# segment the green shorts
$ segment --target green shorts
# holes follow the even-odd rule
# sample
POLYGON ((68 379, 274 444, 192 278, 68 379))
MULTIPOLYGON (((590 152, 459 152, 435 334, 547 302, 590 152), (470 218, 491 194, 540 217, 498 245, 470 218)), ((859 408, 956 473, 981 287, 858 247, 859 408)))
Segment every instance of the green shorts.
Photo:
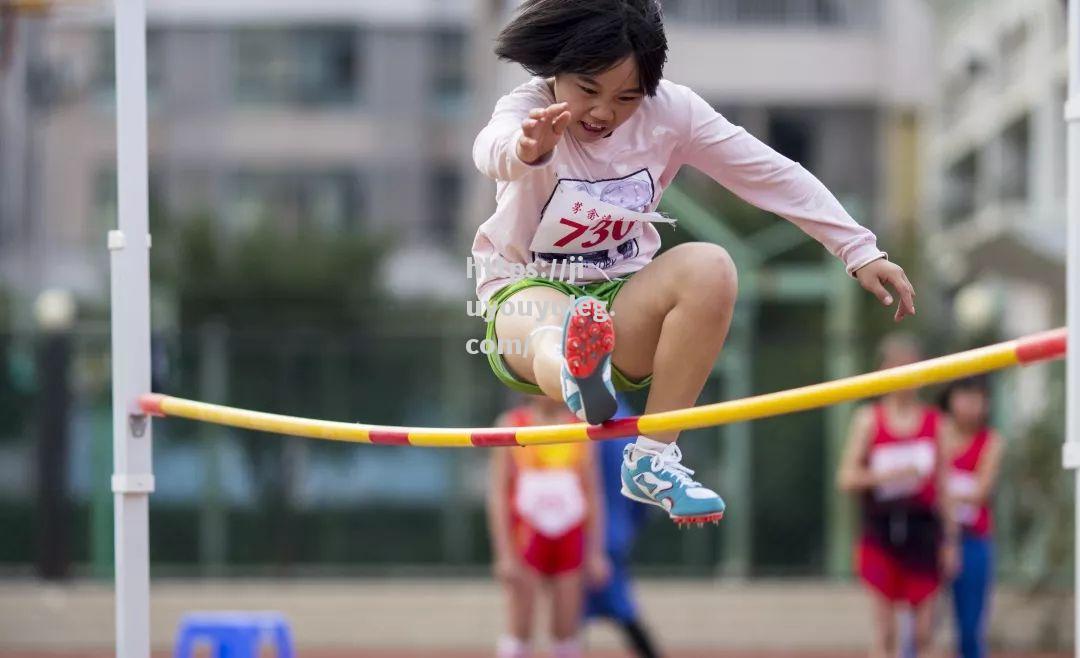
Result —
MULTIPOLYGON (((496 311, 486 325, 485 339, 497 344, 495 321, 498 310, 507 299, 524 289, 539 286, 551 287, 575 299, 588 295, 602 301, 608 309, 622 286, 629 278, 629 276, 608 281, 602 281, 586 283, 580 286, 557 280, 553 280, 537 277, 523 278, 500 289, 489 299, 488 308, 494 307, 496 311)), ((491 349, 487 355, 490 367, 498 379, 512 389, 526 394, 543 395, 542 391, 537 385, 520 379, 512 372, 496 349, 491 349)), ((630 379, 612 365, 612 382, 616 389, 622 391, 637 391, 649 386, 652 378, 651 374, 636 382, 630 379)))

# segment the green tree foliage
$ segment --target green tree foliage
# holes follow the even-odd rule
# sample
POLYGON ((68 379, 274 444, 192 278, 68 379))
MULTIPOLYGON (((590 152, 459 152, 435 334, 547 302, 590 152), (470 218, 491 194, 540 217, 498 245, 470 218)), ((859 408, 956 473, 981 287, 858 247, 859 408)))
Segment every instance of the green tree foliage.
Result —
POLYGON ((355 324, 367 317, 366 309, 374 306, 378 296, 375 273, 389 240, 359 235, 347 235, 325 232, 290 234, 274 230, 270 222, 242 234, 227 234, 206 214, 181 223, 173 231, 176 250, 155 265, 156 279, 170 288, 176 297, 182 326, 194 327, 209 319, 217 319, 236 329, 336 327, 355 324))
POLYGON ((1060 649, 1068 644, 1068 629, 1062 625, 1061 609, 1072 602, 1070 569, 1074 545, 1075 528, 1073 475, 1062 467, 1062 443, 1065 432, 1064 364, 1057 363, 1047 367, 1052 369, 1050 394, 1042 415, 1017 437, 1010 440, 1003 475, 1011 481, 1018 493, 1014 519, 1019 566, 1019 581, 1031 596, 1032 607, 1039 612, 1037 619, 1039 648, 1049 650, 1060 649))
POLYGON ((13 301, 11 296, 4 288, 0 287, 0 437, 14 436, 23 425, 33 398, 33 356, 26 341, 16 340, 13 334, 13 301))
POLYGON ((1019 537, 1022 581, 1030 588, 1037 591, 1066 583, 1065 572, 1071 560, 1073 534, 1072 475, 1062 467, 1062 443, 1065 431, 1064 382, 1063 364, 1058 363, 1048 367, 1053 369, 1050 398, 1043 414, 1009 445, 1009 474, 1013 478, 1019 494, 1015 520, 1019 537))

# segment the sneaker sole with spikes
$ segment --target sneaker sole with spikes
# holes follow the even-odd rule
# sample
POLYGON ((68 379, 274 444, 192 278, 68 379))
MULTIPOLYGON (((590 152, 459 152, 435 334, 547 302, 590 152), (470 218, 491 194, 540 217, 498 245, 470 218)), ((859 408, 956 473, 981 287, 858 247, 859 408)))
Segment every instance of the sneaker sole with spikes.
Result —
POLYGON ((613 323, 603 307, 595 308, 601 303, 592 299, 577 304, 566 323, 563 341, 563 354, 569 371, 572 376, 581 396, 587 423, 599 424, 613 417, 617 411, 617 401, 611 394, 604 382, 601 364, 613 351, 615 342, 613 323))

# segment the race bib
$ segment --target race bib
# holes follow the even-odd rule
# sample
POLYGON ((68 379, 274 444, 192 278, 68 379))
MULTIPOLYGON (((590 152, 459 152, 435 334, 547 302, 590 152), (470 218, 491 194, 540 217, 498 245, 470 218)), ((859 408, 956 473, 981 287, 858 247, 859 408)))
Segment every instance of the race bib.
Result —
MULTIPOLYGON (((544 211, 530 246, 531 252, 549 254, 576 254, 609 250, 642 235, 644 222, 674 223, 674 221, 659 214, 634 211, 593 196, 585 183, 575 185, 560 183, 544 211)), ((632 180, 622 180, 623 186, 607 196, 623 201, 619 193, 627 194, 624 188, 639 182, 632 180)))
MULTIPOLYGON (((951 470, 948 475, 947 486, 950 495, 969 497, 976 493, 978 486, 978 481, 975 474, 967 471, 951 470)), ((956 522, 966 525, 974 525, 978 517, 979 507, 968 503, 958 503, 954 502, 952 508, 956 522)))
POLYGON ((587 514, 585 497, 578 474, 568 470, 543 470, 539 471, 524 471, 519 474, 515 498, 515 508, 521 517, 541 535, 552 538, 559 537, 582 522, 587 514))
POLYGON ((925 480, 933 471, 935 456, 934 446, 928 442, 918 441, 881 445, 874 448, 870 460, 870 470, 875 474, 881 474, 912 467, 916 468, 918 474, 913 477, 897 480, 879 485, 875 489, 875 498, 880 501, 885 501, 908 497, 916 494, 921 488, 925 480))

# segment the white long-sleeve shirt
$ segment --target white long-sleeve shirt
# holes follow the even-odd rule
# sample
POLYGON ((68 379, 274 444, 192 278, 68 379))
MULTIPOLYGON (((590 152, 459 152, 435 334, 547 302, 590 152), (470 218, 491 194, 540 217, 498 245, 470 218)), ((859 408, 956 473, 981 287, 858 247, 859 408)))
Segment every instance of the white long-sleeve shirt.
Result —
POLYGON ((522 133, 521 124, 531 109, 547 107, 557 101, 544 79, 535 77, 499 99, 488 125, 477 135, 472 152, 477 169, 496 181, 497 206, 492 216, 479 227, 472 248, 477 297, 484 302, 528 266, 544 277, 552 262, 584 260, 591 267, 577 268, 579 282, 624 276, 645 267, 660 247, 660 234, 650 221, 664 191, 684 164, 697 168, 746 201, 788 219, 843 261, 849 273, 885 255, 877 248, 875 235, 852 219, 826 187, 799 164, 783 156, 722 116, 690 88, 662 79, 655 96, 645 97, 633 115, 607 138, 587 143, 576 140, 568 130, 551 153, 530 165, 517 158, 516 144, 522 133))

